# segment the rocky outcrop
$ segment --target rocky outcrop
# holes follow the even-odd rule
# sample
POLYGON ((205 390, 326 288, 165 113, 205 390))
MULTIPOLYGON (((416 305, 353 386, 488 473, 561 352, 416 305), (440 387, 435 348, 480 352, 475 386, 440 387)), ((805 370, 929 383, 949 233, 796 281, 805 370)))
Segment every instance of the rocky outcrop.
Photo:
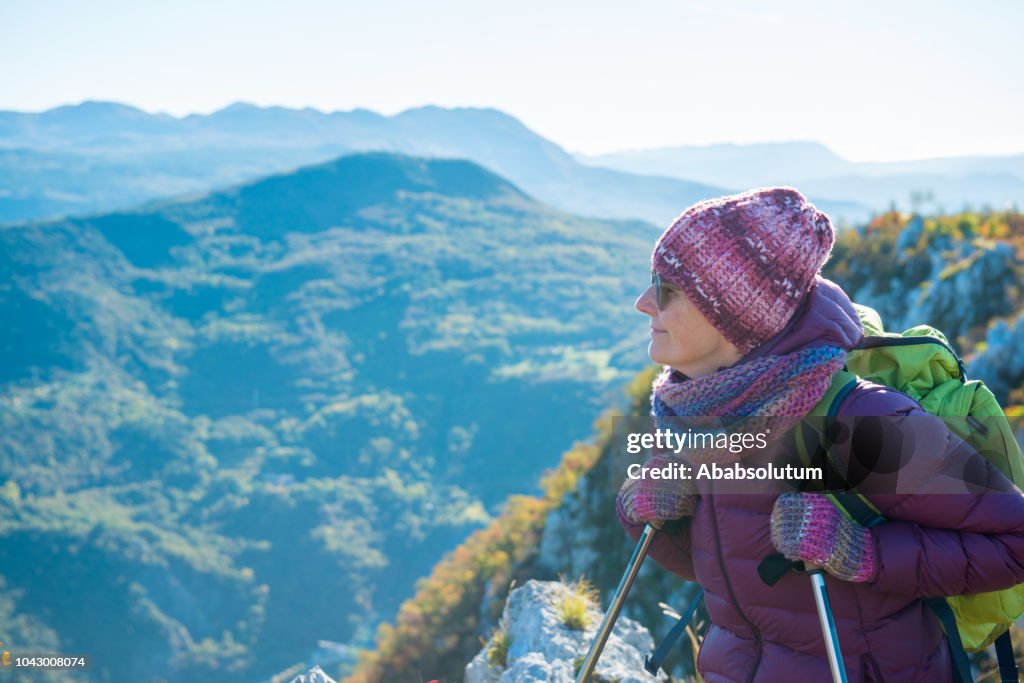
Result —
POLYGON ((335 681, 324 673, 322 669, 318 666, 315 666, 304 674, 299 675, 292 679, 289 683, 335 683, 335 681))
MULTIPOLYGON (((537 555, 531 567, 531 577, 584 576, 609 595, 618 584, 635 545, 616 520, 615 500, 628 466, 645 458, 645 454, 631 455, 625 451, 626 433, 639 431, 649 427, 649 420, 644 414, 649 404, 649 388, 657 368, 652 367, 639 383, 628 412, 633 418, 618 417, 611 420, 612 433, 605 445, 605 452, 580 479, 575 489, 566 495, 561 505, 548 515, 537 555)), ((691 603, 697 585, 684 581, 649 559, 642 565, 622 611, 623 615, 646 626, 657 640, 662 638, 676 622, 662 609, 663 602, 677 612, 691 603)), ((663 666, 677 679, 689 680, 694 675, 693 654, 686 644, 673 649, 663 666)))
MULTIPOLYGON (((585 630, 570 630, 558 615, 558 605, 573 592, 565 583, 531 581, 511 592, 502 617, 500 631, 489 640, 481 651, 466 667, 465 683, 573 683, 578 665, 586 655, 603 615, 593 603, 587 610, 589 624, 585 630), (503 655, 488 655, 494 647, 503 647, 499 640, 504 640, 508 650, 503 655)), ((643 668, 644 654, 653 648, 653 640, 649 632, 636 622, 620 616, 601 655, 593 682, 616 681, 620 683, 650 683, 654 681, 668 681, 667 677, 653 678, 643 668)))
MULTIPOLYGON (((1021 275, 1021 267, 1010 244, 997 242, 954 240, 946 236, 934 237, 927 252, 910 256, 900 251, 885 264, 876 266, 866 279, 861 272, 856 284, 839 281, 853 300, 876 309, 880 314, 887 330, 897 332, 921 324, 927 324, 940 328, 955 346, 959 337, 997 317, 1011 314, 1017 305, 1014 288, 1021 275)), ((862 270, 868 266, 859 263, 858 268, 862 270)))
POLYGON ((1020 386, 1024 380, 1024 354, 1020 353, 1024 346, 1024 312, 1014 318, 998 320, 988 328, 986 337, 977 354, 969 359, 967 369, 969 377, 980 379, 990 388, 1003 406, 1011 402, 1011 391, 1020 386))
POLYGON ((953 340, 974 328, 985 325, 993 317, 1007 314, 1015 308, 1015 299, 1012 290, 1019 277, 1019 270, 1012 247, 1008 244, 995 242, 990 244, 978 244, 962 243, 958 256, 947 259, 940 267, 936 267, 930 280, 923 286, 900 323, 905 327, 921 324, 942 324, 944 332, 953 340))

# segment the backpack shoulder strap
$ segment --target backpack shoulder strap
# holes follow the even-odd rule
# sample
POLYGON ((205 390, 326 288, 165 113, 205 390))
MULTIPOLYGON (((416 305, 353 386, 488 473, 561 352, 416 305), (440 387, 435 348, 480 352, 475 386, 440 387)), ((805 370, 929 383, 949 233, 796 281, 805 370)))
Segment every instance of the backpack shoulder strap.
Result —
POLYGON ((871 527, 886 521, 886 519, 877 508, 862 494, 854 489, 849 490, 851 491, 826 494, 833 504, 847 517, 862 527, 871 527))
POLYGON ((835 417, 841 404, 856 387, 859 380, 857 376, 844 369, 834 375, 828 388, 822 397, 807 415, 805 419, 800 421, 793 430, 793 437, 798 455, 805 465, 809 465, 811 460, 811 451, 815 444, 827 453, 826 438, 823 432, 823 421, 815 418, 824 418, 835 417))
POLYGON ((704 598, 703 588, 698 588, 688 608, 680 617, 677 622, 654 651, 645 657, 645 670, 656 676, 664 661, 673 647, 681 638, 704 598))
POLYGON ((844 369, 839 371, 833 376, 830 386, 814 408, 808 413, 809 417, 835 416, 841 403, 856 386, 859 378, 854 374, 844 369))
MULTIPOLYGON (((827 496, 844 515, 864 527, 870 527, 885 521, 884 517, 880 512, 868 499, 854 488, 847 491, 827 492, 827 496)), ((858 376, 844 369, 834 375, 830 386, 817 405, 808 415, 829 418, 836 417, 843 402, 857 387, 861 380, 858 376)), ((805 464, 810 460, 804 431, 799 425, 795 431, 798 451, 805 464)), ((817 432, 818 443, 824 450, 826 457, 831 458, 831 451, 827 442, 827 437, 812 426, 812 431, 817 432)))

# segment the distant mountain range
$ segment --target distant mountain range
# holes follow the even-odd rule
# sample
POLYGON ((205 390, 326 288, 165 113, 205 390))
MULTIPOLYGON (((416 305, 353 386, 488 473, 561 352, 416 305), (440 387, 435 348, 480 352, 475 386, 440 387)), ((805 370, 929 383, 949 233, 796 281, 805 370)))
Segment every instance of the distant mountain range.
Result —
MULTIPOLYGON (((467 158, 512 181, 527 193, 550 206, 581 215, 645 220, 663 228, 690 203, 742 188, 737 184, 718 184, 683 179, 662 173, 641 175, 581 164, 563 149, 528 129, 515 118, 494 109, 445 109, 429 106, 386 117, 366 110, 326 113, 310 109, 264 108, 238 103, 209 115, 191 115, 181 118, 149 113, 124 105, 106 102, 87 102, 38 113, 0 112, 0 222, 126 209, 148 200, 213 189, 323 161, 354 151, 382 150, 427 157, 467 158)), ((870 209, 856 202, 815 195, 811 197, 837 220, 857 221, 867 219, 870 209)))
POLYGON ((586 436, 599 407, 618 400, 621 382, 645 365, 646 322, 630 303, 646 286, 649 250, 659 230, 645 223, 586 219, 546 208, 498 176, 468 161, 422 159, 378 153, 351 156, 191 199, 160 203, 138 210, 0 227, 0 521, 0 614, 5 642, 35 651, 92 653, 96 681, 168 681, 257 681, 310 655, 319 640, 365 645, 378 621, 389 618, 443 553, 494 515, 509 495, 537 491, 539 477, 573 441, 586 436))
POLYGON ((852 162, 840 157, 823 145, 815 142, 784 142, 745 145, 725 144, 702 146, 682 146, 618 152, 596 156, 575 155, 582 163, 610 168, 625 172, 683 178, 728 187, 752 187, 783 184, 794 185, 810 196, 834 197, 866 205, 878 211, 886 210, 893 201, 904 210, 916 209, 939 213, 962 210, 965 204, 978 208, 985 204, 1001 210, 1008 202, 1024 207, 1024 154, 1000 156, 968 156, 892 162, 852 162))
POLYGON ((202 192, 333 158, 354 151, 382 150, 429 157, 470 159, 499 174, 548 205, 582 215, 641 219, 662 227, 693 201, 758 186, 784 184, 797 186, 840 224, 859 223, 892 205, 940 213, 965 207, 1024 205, 1024 155, 970 156, 881 163, 850 162, 817 142, 795 142, 672 147, 575 157, 505 113, 491 109, 422 107, 386 117, 364 109, 330 113, 237 103, 208 115, 174 116, 148 113, 124 104, 88 101, 39 113, 0 111, 0 222, 125 209, 152 199, 202 192))

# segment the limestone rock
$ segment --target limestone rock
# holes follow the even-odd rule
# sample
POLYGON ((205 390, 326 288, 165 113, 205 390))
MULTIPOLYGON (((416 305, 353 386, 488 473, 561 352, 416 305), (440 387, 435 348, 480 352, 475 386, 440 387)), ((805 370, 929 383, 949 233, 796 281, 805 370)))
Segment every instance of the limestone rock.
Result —
POLYGON ((335 683, 335 681, 324 673, 322 669, 318 666, 315 666, 304 674, 297 676, 290 681, 290 683, 335 683))
MULTIPOLYGON (((589 610, 590 623, 586 631, 571 630, 562 624, 557 613, 557 606, 570 590, 566 585, 558 582, 530 581, 511 592, 502 617, 503 630, 511 638, 505 667, 489 665, 487 654, 494 641, 493 637, 466 667, 465 683, 574 683, 576 661, 585 657, 603 615, 595 606, 589 610)), ((655 681, 668 681, 667 677, 653 678, 643 668, 644 655, 655 646, 650 633, 635 621, 620 616, 601 655, 593 682, 616 681, 620 683, 651 683, 655 681)))

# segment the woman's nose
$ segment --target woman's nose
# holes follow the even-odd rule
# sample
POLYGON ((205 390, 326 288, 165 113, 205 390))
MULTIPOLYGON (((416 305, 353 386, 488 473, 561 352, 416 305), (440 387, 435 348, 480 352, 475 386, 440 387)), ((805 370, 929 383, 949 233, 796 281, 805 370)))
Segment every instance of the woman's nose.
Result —
POLYGON ((637 310, 654 318, 658 313, 654 293, 654 285, 651 285, 639 296, 635 303, 635 306, 637 310))

